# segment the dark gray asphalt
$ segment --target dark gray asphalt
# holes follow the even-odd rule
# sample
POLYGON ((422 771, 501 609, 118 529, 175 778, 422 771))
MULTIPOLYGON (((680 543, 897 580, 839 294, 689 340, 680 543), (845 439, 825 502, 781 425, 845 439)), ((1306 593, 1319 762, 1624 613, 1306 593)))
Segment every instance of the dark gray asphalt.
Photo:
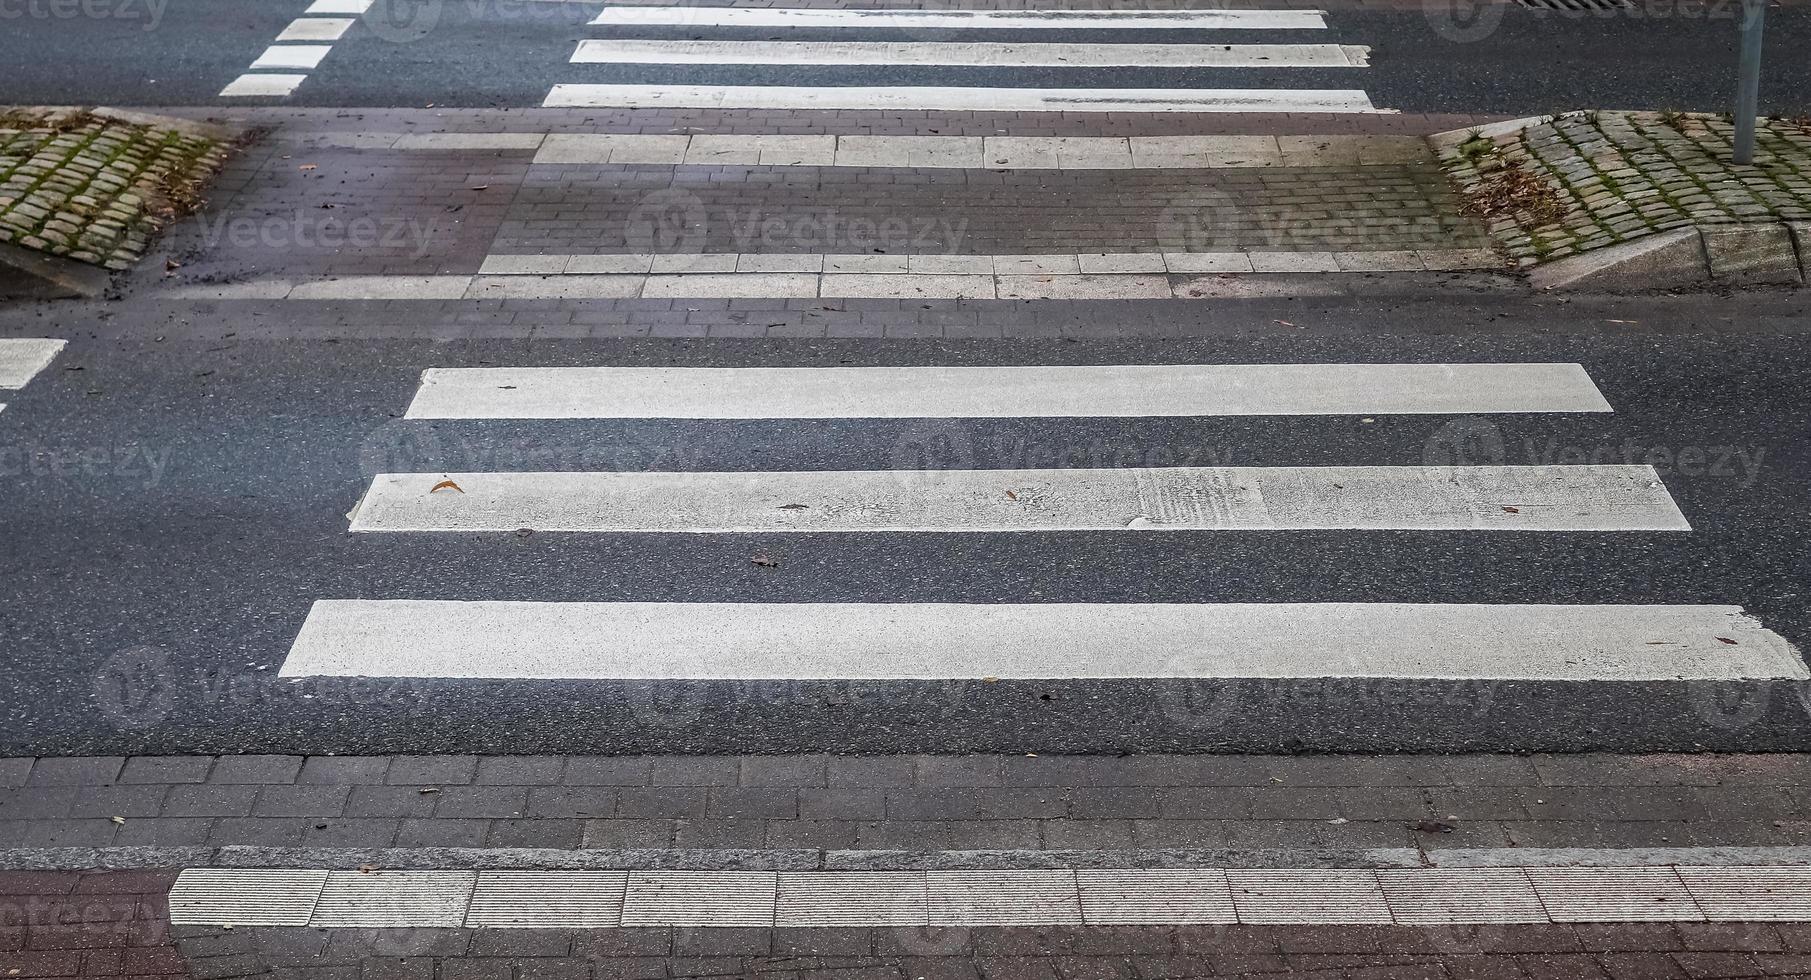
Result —
MULTIPOLYGON (((1811 641, 1811 606, 1805 599, 1811 525, 1811 364, 1804 320, 1705 334, 1585 327, 1563 307, 1514 307, 1429 307, 1398 313, 1402 330, 1240 331, 1195 341, 548 341, 344 343, 77 337, 68 351, 0 414, 0 753, 100 752, 1163 751, 1811 749, 1811 692, 1798 685, 1076 682, 675 685, 273 680, 313 598, 398 598, 701 601, 1283 601, 1724 602, 1744 605, 1801 647, 1811 641), (1155 463, 1417 463, 1445 445, 1447 419, 983 420, 951 423, 409 422, 398 420, 424 367, 485 364, 845 364, 1450 360, 1580 360, 1617 410, 1612 416, 1490 417, 1505 462, 1537 462, 1569 449, 1690 461, 1660 466, 1693 534, 1516 534, 1388 533, 664 536, 350 536, 344 520, 373 470, 418 467, 521 469, 886 468, 930 438, 935 464, 986 467, 1155 463), (751 565, 757 549, 779 557, 778 569, 751 565)), ((1682 324, 1740 310, 1716 299, 1626 305, 1643 324, 1682 324)), ((60 307, 38 327, 83 333, 87 307, 60 307)), ((231 307, 197 322, 230 332, 231 307)), ((1472 439, 1468 451, 1498 459, 1491 438, 1472 439)), ((1301 322, 1338 321, 1295 304, 1301 322)))
MULTIPOLYGON (((1200 41, 1193 32, 969 32, 935 31, 793 32, 646 27, 596 28, 585 26, 600 4, 512 0, 382 0, 342 39, 287 104, 360 107, 535 106, 558 82, 632 82, 688 84, 903 85, 1364 88, 1377 106, 1415 112, 1538 113, 1587 107, 1727 110, 1733 92, 1736 30, 1729 5, 1713 5, 1711 14, 1680 12, 1670 3, 1645 0, 1615 15, 1531 11, 1516 5, 1486 8, 1482 19, 1455 15, 1444 2, 1413 11, 1334 11, 1327 32, 1214 32, 1212 42, 1305 41, 1371 45, 1373 68, 1332 70, 1001 69, 682 66, 576 66, 568 63, 578 39, 601 36, 890 40, 1200 41)), ((0 102, 202 106, 243 70, 307 2, 278 0, 250 7, 213 0, 89 0, 87 7, 107 16, 51 17, 51 0, 19 0, 0 37, 0 102)), ((1770 16, 1763 106, 1768 112, 1811 112, 1811 74, 1802 69, 1811 46, 1811 8, 1775 9, 1770 16)))

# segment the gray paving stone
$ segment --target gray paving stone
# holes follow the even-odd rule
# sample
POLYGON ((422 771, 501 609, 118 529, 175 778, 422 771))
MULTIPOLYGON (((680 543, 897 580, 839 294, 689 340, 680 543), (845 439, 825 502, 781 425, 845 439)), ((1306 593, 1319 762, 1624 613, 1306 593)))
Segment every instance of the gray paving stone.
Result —
POLYGON ((121 783, 153 783, 164 784, 205 782, 215 760, 208 756, 136 756, 128 759, 119 778, 121 783))
POLYGON ((400 756, 392 758, 385 782, 395 785, 462 785, 471 783, 475 776, 478 761, 472 756, 400 756))
POLYGON ((299 756, 261 755, 242 755, 238 756, 222 756, 218 758, 208 778, 210 782, 220 784, 250 783, 259 784, 290 784, 295 782, 303 763, 303 758, 299 756))
POLYGON ((24 786, 81 786, 108 785, 116 782, 124 767, 125 758, 115 757, 61 757, 39 758, 30 770, 24 786))
POLYGON ((565 758, 556 756, 502 756, 480 758, 475 782, 482 784, 522 786, 559 784, 562 780, 565 758))

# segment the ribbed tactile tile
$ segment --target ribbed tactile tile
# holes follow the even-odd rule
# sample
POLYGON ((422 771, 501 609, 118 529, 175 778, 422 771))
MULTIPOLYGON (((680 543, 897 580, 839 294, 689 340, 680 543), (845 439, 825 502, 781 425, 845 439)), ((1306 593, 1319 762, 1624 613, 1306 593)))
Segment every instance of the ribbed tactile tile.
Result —
POLYGON ((356 871, 330 873, 309 926, 321 927, 387 928, 391 927, 454 928, 463 925, 478 873, 471 871, 356 871))
POLYGON ((1074 871, 1054 870, 1050 871, 934 871, 928 873, 929 917, 932 926, 1042 925, 1079 925, 1083 922, 1074 871))
POLYGON ((1811 921, 1811 867, 1706 867, 1678 866, 1677 873, 1707 919, 1715 921, 1811 921))
POLYGON ((170 923, 174 925, 219 926, 303 926, 309 923, 330 872, 323 870, 250 869, 184 869, 169 894, 170 923))
POLYGON ((1553 923, 1593 922, 1700 921, 1705 917, 1673 867, 1595 868, 1531 868, 1525 870, 1553 923))
POLYGON ((480 871, 464 924, 471 928, 609 928, 621 925, 627 873, 608 871, 480 871))
POLYGON ((1085 922, 1090 925, 1165 925, 1234 924, 1237 918, 1224 870, 1215 869, 1189 869, 1185 870, 1084 870, 1076 872, 1081 907, 1085 922))
POLYGON ((1385 869, 1375 872, 1395 922, 1404 925, 1547 923, 1548 917, 1530 881, 1521 869, 1385 869))
POLYGON ((1226 873, 1233 903, 1242 924, 1391 924, 1393 918, 1374 873, 1368 870, 1257 870, 1229 869, 1226 873))
POLYGON ((733 926, 766 927, 774 923, 777 882, 774 872, 633 872, 628 875, 622 919, 623 926, 733 926))
POLYGON ((781 927, 925 926, 929 924, 927 875, 923 872, 781 872, 778 877, 775 925, 781 927))

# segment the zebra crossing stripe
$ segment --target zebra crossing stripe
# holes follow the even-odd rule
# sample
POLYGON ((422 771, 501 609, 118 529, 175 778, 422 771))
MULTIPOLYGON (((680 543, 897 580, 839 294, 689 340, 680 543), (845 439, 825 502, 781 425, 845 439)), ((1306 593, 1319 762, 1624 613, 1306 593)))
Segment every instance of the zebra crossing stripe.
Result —
POLYGON ((1086 530, 1343 530, 1686 531, 1690 527, 1653 469, 1644 465, 1587 466, 1341 466, 751 472, 541 472, 384 474, 377 476, 351 519, 351 531, 507 532, 522 529, 581 532, 991 532, 1086 530), (449 479, 461 492, 432 492, 449 479))
POLYGON ((1313 10, 890 10, 724 7, 677 5, 607 5, 590 23, 602 26, 641 26, 796 28, 938 29, 1154 29, 1269 30, 1326 29, 1323 13, 1313 10))
POLYGON ((561 367, 429 368, 407 411, 407 418, 672 418, 697 419, 1149 417, 1611 412, 1609 405, 1580 365, 1557 363, 1394 364, 1308 363, 1300 364, 783 368, 561 367))
POLYGON ((548 602, 345 599, 314 602, 279 675, 568 680, 852 680, 1269 678, 1286 679, 1346 677, 1440 680, 1630 681, 1811 679, 1796 649, 1735 606, 1346 603, 1098 604, 548 602))
POLYGON ((0 389, 21 389, 36 375, 48 366, 66 345, 66 341, 59 339, 18 338, 14 339, 0 339, 0 389))
POLYGON ((591 39, 579 42, 572 63, 631 64, 796 65, 926 65, 984 67, 1117 67, 1121 66, 1195 68, 1339 68, 1367 66, 1368 47, 1332 44, 1286 44, 1216 45, 1196 44, 855 42, 813 41, 742 41, 591 39))
POLYGON ((668 107, 731 109, 1149 112, 1377 112, 1364 90, 1262 89, 1002 88, 987 87, 737 86, 603 84, 555 84, 543 103, 544 107, 589 108, 655 108, 668 107))

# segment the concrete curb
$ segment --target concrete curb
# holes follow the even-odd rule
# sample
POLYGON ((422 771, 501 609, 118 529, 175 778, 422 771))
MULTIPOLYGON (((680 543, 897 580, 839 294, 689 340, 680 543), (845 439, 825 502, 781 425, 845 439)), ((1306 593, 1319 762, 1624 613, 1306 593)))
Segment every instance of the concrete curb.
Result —
POLYGON ((1530 283, 1538 290, 1583 290, 1614 291, 1651 289, 1656 287, 1727 286, 1802 286, 1811 272, 1811 223, 1775 223, 1711 225, 1682 228, 1540 265, 1530 270, 1530 283))
POLYGON ((101 267, 9 244, 0 244, 0 300, 29 299, 93 298, 104 292, 111 282, 111 274, 101 267))

